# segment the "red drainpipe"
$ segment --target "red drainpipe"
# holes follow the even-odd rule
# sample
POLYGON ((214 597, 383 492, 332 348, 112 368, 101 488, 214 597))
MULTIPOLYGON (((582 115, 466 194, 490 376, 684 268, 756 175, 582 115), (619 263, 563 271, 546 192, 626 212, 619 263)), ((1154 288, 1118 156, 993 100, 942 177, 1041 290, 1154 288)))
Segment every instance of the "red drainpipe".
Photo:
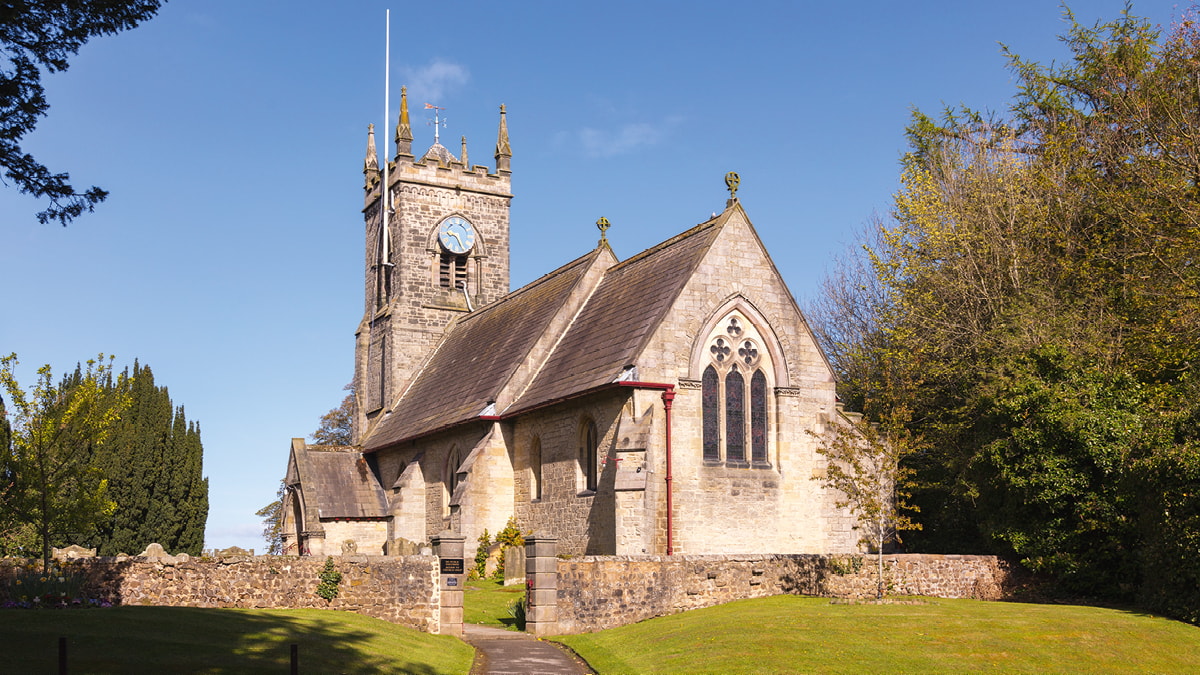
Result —
POLYGON ((666 533, 667 543, 666 552, 668 556, 673 555, 673 529, 672 486, 673 477, 672 472, 671 414, 673 401, 675 394, 674 390, 669 389, 662 392, 665 411, 666 437, 666 476, 665 480, 666 486, 666 533))

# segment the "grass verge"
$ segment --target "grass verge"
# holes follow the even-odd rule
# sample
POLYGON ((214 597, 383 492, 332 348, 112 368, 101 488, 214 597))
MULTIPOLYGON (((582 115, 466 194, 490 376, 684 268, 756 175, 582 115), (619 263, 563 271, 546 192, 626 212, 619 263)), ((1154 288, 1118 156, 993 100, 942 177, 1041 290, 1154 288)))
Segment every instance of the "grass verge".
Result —
POLYGON ((159 607, 117 607, 104 609, 0 611, 0 646, 5 672, 40 673, 57 672, 58 636, 68 637, 69 672, 101 674, 145 672, 206 673, 288 672, 291 643, 298 644, 301 673, 411 673, 419 675, 460 674, 469 671, 474 651, 456 638, 427 634, 355 613, 325 610, 256 610, 159 607))
POLYGON ((578 651, 599 673, 857 673, 1200 673, 1200 628, 1167 619, 1126 611, 1091 607, 931 599, 925 604, 831 604, 828 599, 786 596, 732 602, 596 633, 554 638, 578 651))
POLYGON ((472 579, 467 581, 464 590, 464 623, 481 624, 516 630, 516 621, 510 614, 510 607, 516 601, 522 598, 525 588, 522 584, 504 586, 501 581, 491 580, 472 579))

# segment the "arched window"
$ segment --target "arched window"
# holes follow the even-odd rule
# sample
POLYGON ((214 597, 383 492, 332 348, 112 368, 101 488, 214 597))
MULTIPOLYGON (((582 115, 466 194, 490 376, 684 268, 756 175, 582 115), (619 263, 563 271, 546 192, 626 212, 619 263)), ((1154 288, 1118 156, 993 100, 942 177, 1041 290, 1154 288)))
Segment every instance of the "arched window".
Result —
POLYGON ((714 367, 710 365, 704 371, 702 378, 702 426, 703 460, 716 462, 720 460, 720 440, 721 402, 719 377, 714 367))
POLYGON ((597 425, 590 419, 586 419, 581 426, 580 436, 579 467, 584 490, 595 491, 597 484, 598 440, 597 425))
POLYGON ((767 392, 766 377, 761 370, 756 370, 751 380, 750 391, 750 432, 752 461, 757 464, 764 464, 768 462, 767 445, 767 392))
POLYGON ((726 405, 726 462, 738 463, 746 461, 745 452, 745 387, 744 380, 735 363, 726 377, 725 393, 726 405))
POLYGON ((530 488, 530 497, 531 501, 541 500, 542 496, 542 462, 540 438, 535 437, 530 441, 529 450, 530 488))
POLYGON ((769 407, 768 403, 770 360, 757 329, 739 312, 734 311, 716 325, 703 354, 707 362, 701 376, 702 461, 712 464, 721 462, 733 467, 766 467, 769 463, 768 439, 769 407))

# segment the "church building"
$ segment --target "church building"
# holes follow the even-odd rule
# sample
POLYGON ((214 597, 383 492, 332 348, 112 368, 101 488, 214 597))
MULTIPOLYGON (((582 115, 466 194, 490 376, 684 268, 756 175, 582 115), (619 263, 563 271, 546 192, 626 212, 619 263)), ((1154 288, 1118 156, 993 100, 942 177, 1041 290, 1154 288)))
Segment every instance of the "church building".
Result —
POLYGON ((446 529, 465 536, 469 550, 484 530, 495 533, 514 517, 519 529, 558 537, 558 552, 573 555, 837 553, 860 550, 854 518, 820 482, 826 468, 814 434, 839 421, 833 372, 737 197, 738 176, 727 175, 728 198, 721 213, 623 261, 608 245, 603 217, 597 247, 515 291, 508 290, 512 151, 502 105, 493 168, 469 163, 465 139, 458 157, 438 143, 415 156, 406 95, 402 93, 393 160, 379 167, 373 129, 369 132, 365 164, 364 315, 356 333, 354 446, 314 446, 293 438, 288 461, 282 523, 285 553, 323 555, 347 553, 399 555, 414 552, 446 529))

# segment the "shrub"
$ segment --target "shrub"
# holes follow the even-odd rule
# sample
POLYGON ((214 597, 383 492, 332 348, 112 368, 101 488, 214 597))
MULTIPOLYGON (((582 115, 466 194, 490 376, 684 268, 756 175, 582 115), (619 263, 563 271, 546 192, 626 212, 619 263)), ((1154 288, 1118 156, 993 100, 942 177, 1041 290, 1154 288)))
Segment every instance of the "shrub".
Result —
POLYGON ((334 562, 332 557, 328 557, 322 570, 319 575, 319 583, 316 590, 316 595, 330 602, 339 595, 339 585, 343 576, 335 567, 334 562))

